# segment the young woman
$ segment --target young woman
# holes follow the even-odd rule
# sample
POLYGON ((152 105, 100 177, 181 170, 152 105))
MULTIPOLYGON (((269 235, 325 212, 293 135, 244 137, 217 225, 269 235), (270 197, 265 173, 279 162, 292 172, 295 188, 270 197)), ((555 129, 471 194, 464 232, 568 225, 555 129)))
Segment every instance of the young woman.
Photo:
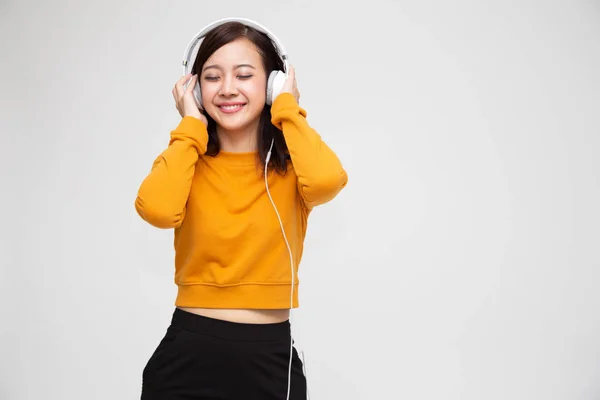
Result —
POLYGON ((175 280, 178 290, 171 324, 143 370, 142 399, 221 399, 306 400, 306 382, 298 355, 291 338, 290 309, 298 307, 298 266, 301 259, 309 214, 314 207, 332 200, 347 184, 347 175, 338 158, 306 120, 306 111, 298 105, 299 96, 294 69, 290 67, 282 89, 268 104, 268 77, 272 71, 284 71, 284 62, 269 36, 259 29, 243 22, 229 21, 215 26, 203 39, 191 71, 177 82, 172 93, 182 120, 170 134, 169 145, 154 161, 151 171, 140 186, 135 205, 140 217, 157 228, 174 228, 175 280), (197 81, 200 86, 200 105, 192 93, 197 81))

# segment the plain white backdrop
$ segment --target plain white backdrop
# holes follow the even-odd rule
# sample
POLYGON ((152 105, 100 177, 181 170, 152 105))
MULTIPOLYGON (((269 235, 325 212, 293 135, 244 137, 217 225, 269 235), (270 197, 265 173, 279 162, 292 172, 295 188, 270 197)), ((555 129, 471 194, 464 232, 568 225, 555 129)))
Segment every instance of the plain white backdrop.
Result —
POLYGON ((179 119, 170 90, 181 74, 181 58, 188 41, 206 24, 229 15, 250 18, 266 25, 282 40, 291 56, 309 122, 338 154, 349 174, 348 186, 335 200, 312 213, 300 275, 300 309, 293 313, 293 328, 300 348, 305 353, 311 399, 584 400, 600 399, 600 5, 594 1, 397 1, 371 0, 353 4, 340 1, 27 1, 0 1, 1 62, 0 67, 0 213, 0 400, 139 399, 142 370, 170 321, 174 300, 172 231, 153 228, 138 217, 133 206, 137 190, 179 119))

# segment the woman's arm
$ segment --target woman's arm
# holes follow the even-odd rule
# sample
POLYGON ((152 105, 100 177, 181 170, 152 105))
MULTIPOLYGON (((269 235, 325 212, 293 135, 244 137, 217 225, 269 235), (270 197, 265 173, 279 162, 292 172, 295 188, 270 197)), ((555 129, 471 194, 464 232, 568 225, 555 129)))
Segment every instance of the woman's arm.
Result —
POLYGON ((174 228, 180 226, 184 219, 186 210, 186 205, 195 171, 195 165, 200 155, 206 152, 208 141, 208 136, 206 125, 197 118, 186 115, 181 121, 177 128, 170 133, 169 147, 156 158, 149 174, 143 181, 139 189, 135 203, 135 207, 140 217, 152 225, 159 228, 174 228))
POLYGON ((325 143, 317 132, 306 121, 306 111, 299 106, 294 95, 289 92, 282 92, 273 102, 271 110, 273 124, 282 130, 298 180, 298 190, 306 205, 309 209, 332 200, 347 184, 348 177, 338 157, 325 143))

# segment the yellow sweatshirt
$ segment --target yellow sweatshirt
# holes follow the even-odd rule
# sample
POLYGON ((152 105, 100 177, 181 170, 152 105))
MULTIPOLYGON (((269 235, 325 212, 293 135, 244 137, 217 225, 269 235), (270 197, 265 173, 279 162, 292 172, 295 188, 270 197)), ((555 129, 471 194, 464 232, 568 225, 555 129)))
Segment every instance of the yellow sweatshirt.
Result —
MULTIPOLYGON (((269 309, 290 308, 292 276, 288 250, 275 212, 266 192, 264 175, 256 165, 256 153, 233 153, 221 151, 217 156, 207 156, 208 133, 205 125, 195 117, 184 117, 170 136, 169 146, 157 157, 149 174, 142 182, 134 205, 140 217, 157 228, 174 228, 175 270, 175 284, 179 287, 175 305, 184 307, 269 309)), ((302 256, 308 216, 313 207, 332 200, 347 183, 347 175, 338 158, 306 120, 306 111, 299 106, 291 93, 282 93, 275 100, 271 108, 272 123, 282 130, 290 155, 287 173, 283 176, 277 173, 268 173, 269 190, 279 212, 293 256, 294 272, 293 308, 298 307, 298 268, 302 256)))

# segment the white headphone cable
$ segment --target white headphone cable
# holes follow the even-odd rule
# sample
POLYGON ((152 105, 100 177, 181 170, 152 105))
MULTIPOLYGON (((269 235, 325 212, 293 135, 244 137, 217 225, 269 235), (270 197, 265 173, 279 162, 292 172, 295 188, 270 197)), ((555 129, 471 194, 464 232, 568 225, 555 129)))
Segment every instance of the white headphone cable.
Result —
MULTIPOLYGON (((291 327, 293 303, 294 283, 295 279, 293 258, 291 248, 288 241, 282 221, 276 206, 271 196, 268 184, 267 173, 268 169, 268 165, 271 155, 272 148, 274 143, 274 139, 272 139, 270 147, 266 157, 264 172, 265 183, 268 196, 276 213, 285 242, 288 249, 291 269, 291 280, 292 286, 290 298, 290 330, 291 327)), ((290 357, 288 371, 288 382, 287 395, 286 399, 289 400, 291 381, 291 373, 293 345, 293 335, 290 335, 290 357)))

